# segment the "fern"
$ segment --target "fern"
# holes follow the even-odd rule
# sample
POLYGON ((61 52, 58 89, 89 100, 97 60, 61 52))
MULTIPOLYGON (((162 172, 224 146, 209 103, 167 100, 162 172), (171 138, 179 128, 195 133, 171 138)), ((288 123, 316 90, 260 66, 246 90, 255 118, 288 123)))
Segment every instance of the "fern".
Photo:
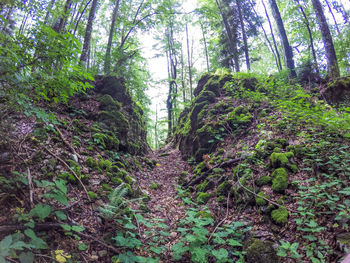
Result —
POLYGON ((126 202, 124 198, 128 192, 128 188, 124 186, 126 185, 125 184, 121 184, 113 190, 113 191, 109 196, 109 204, 105 204, 103 208, 100 208, 100 212, 103 218, 110 219, 116 218, 118 217, 125 206, 126 202))

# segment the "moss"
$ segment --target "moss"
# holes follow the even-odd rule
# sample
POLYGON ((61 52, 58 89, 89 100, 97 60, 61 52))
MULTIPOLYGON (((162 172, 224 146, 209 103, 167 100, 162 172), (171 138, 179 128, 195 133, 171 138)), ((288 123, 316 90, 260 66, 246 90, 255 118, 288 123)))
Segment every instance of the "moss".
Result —
POLYGON ((159 185, 157 183, 153 182, 151 182, 149 187, 151 187, 149 188, 154 190, 159 188, 159 185))
POLYGON ((287 202, 288 198, 287 196, 281 196, 277 201, 278 204, 281 205, 285 204, 287 202))
POLYGON ((88 194, 91 200, 94 200, 98 198, 98 195, 95 193, 91 191, 88 191, 88 194))
POLYGON ((215 168, 211 171, 215 174, 221 174, 225 173, 225 170, 221 168, 215 168))
POLYGON ((124 179, 128 174, 124 169, 120 169, 116 174, 116 176, 122 179, 124 179))
POLYGON ((260 187, 264 185, 265 185, 269 184, 272 180, 272 177, 270 176, 264 176, 260 177, 260 178, 256 180, 255 184, 260 187))
POLYGON ((124 177, 124 181, 129 184, 131 185, 132 184, 135 182, 135 178, 134 180, 131 176, 127 175, 124 177))
POLYGON ((59 174, 58 177, 59 178, 66 180, 70 182, 75 182, 76 180, 75 176, 72 174, 67 172, 63 172, 59 174))
POLYGON ((275 205, 271 204, 269 204, 263 212, 266 214, 270 214, 275 208, 275 205))
POLYGON ((197 175, 201 174, 201 173, 205 168, 206 170, 206 165, 204 161, 202 162, 201 162, 197 165, 193 171, 194 174, 197 175))
POLYGON ((100 103, 100 107, 107 110, 120 110, 121 106, 121 103, 113 99, 110 95, 106 94, 99 98, 98 100, 100 103))
POLYGON ((226 196, 228 193, 231 187, 231 185, 228 181, 224 181, 224 182, 220 184, 217 188, 216 193, 217 196, 226 196))
POLYGON ((110 170, 113 165, 111 161, 107 159, 106 160, 100 159, 98 163, 98 167, 102 169, 103 170, 110 170))
POLYGON ((298 171, 298 166, 295 164, 290 165, 289 167, 292 172, 292 173, 296 174, 298 171))
POLYGON ((307 147, 304 145, 291 145, 287 147, 288 152, 289 151, 293 151, 295 155, 297 158, 301 158, 306 155, 308 150, 307 147))
POLYGON ((208 193, 200 192, 197 193, 197 197, 196 199, 197 203, 202 204, 204 204, 208 202, 208 201, 211 197, 212 196, 208 193))
POLYGON ((256 197, 255 200, 256 204, 259 206, 263 206, 267 204, 267 201, 264 199, 260 197, 268 198, 267 199, 270 197, 263 192, 259 192, 256 197))
POLYGON ((205 180, 204 182, 196 186, 196 191, 199 192, 205 192, 214 188, 215 185, 214 184, 212 181, 209 181, 205 180))
POLYGON ((116 177, 112 177, 111 180, 112 183, 116 185, 119 185, 123 183, 123 180, 120 178, 116 177))
POLYGON ((216 202, 220 205, 226 205, 227 203, 227 197, 223 196, 220 196, 216 198, 216 202))
POLYGON ((210 218, 214 219, 214 217, 210 212, 204 211, 200 211, 196 213, 195 217, 198 218, 210 218))
POLYGON ((111 192, 113 189, 107 184, 102 184, 102 189, 108 192, 111 192))
POLYGON ((289 161, 285 153, 279 153, 273 152, 270 157, 270 163, 273 168, 284 167, 286 167, 289 161))
POLYGON ((98 161, 91 157, 89 157, 85 160, 87 161, 85 162, 88 167, 92 168, 96 168, 98 165, 98 161))
POLYGON ((267 263, 265 262, 274 263, 278 263, 279 259, 275 250, 273 247, 273 243, 269 241, 262 241, 257 239, 253 239, 253 241, 250 246, 246 249, 246 262, 249 263, 267 263))
POLYGON ((287 171, 283 168, 279 168, 275 170, 272 175, 274 177, 272 181, 272 190, 274 190, 276 192, 284 192, 284 191, 288 186, 288 176, 287 171))
POLYGON ((272 220, 278 225, 282 225, 281 226, 285 225, 288 221, 289 212, 288 211, 285 207, 280 207, 277 209, 272 211, 271 216, 272 220))

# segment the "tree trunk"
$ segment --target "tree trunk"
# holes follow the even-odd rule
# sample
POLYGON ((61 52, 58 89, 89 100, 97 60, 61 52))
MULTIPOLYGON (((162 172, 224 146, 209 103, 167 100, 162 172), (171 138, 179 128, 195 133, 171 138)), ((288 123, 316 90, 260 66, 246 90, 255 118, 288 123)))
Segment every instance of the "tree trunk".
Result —
POLYGON ((45 26, 47 23, 49 18, 50 12, 52 9, 54 5, 55 1, 56 0, 51 0, 50 5, 49 3, 48 7, 45 17, 44 22, 45 26))
POLYGON ((110 53, 111 55, 111 49, 114 32, 115 28, 115 24, 116 18, 121 0, 116 0, 115 6, 112 15, 112 19, 111 24, 108 41, 105 57, 105 61, 104 70, 105 74, 108 75, 110 74, 111 60, 110 53))
POLYGON ((282 69, 282 65, 279 51, 278 50, 277 43, 274 35, 272 26, 271 21, 266 8, 264 1, 262 0, 262 2, 265 12, 265 14, 267 18, 269 25, 272 38, 274 45, 275 50, 278 63, 278 68, 280 72, 282 69))
POLYGON ((181 85, 183 98, 183 102, 187 101, 186 100, 185 83, 185 75, 184 70, 185 72, 184 58, 183 53, 183 49, 181 46, 181 85))
POLYGON ((289 43, 288 39, 280 13, 277 5, 275 0, 269 0, 270 5, 272 12, 273 15, 276 22, 279 34, 282 44, 284 54, 285 62, 286 67, 289 69, 289 77, 291 78, 295 78, 296 76, 295 67, 293 57, 293 51, 289 43))
POLYGON ((238 53, 237 48, 237 44, 234 37, 229 24, 227 18, 221 5, 219 2, 219 0, 216 0, 217 5, 220 11, 220 13, 222 17, 225 28, 229 43, 230 51, 231 49, 231 54, 233 57, 234 62, 235 66, 235 71, 238 72, 240 71, 238 53))
POLYGON ((188 61, 189 77, 190 91, 190 95, 191 103, 193 98, 192 83, 192 67, 191 54, 189 44, 188 27, 186 23, 186 32, 187 48, 188 61))
POLYGON ((72 3, 72 0, 66 0, 66 2, 64 8, 64 13, 62 17, 61 15, 58 26, 55 32, 62 33, 66 25, 67 20, 69 13, 70 8, 72 3))
POLYGON ((314 45, 312 33, 312 30, 311 32, 309 21, 303 9, 303 8, 300 3, 299 0, 296 0, 299 6, 299 8, 304 18, 304 21, 307 28, 310 40, 310 44, 313 58, 315 64, 315 68, 317 76, 318 78, 319 76, 319 72, 317 59, 315 50, 314 45))
POLYGON ((205 50, 206 61, 207 67, 207 72, 211 71, 210 70, 209 61, 208 51, 207 44, 206 40, 205 33, 203 26, 204 25, 200 22, 201 29, 203 37, 204 46, 205 50))
POLYGON ((88 53, 90 49, 91 36, 93 27, 93 21, 94 21, 97 8, 98 0, 93 0, 89 15, 85 33, 84 42, 82 51, 80 59, 80 62, 84 67, 86 63, 88 58, 88 53))
POLYGON ((244 49, 246 61, 247 70, 250 71, 250 65, 249 52, 248 47, 247 38, 245 30, 244 23, 243 19, 241 6, 240 3, 241 0, 236 0, 239 17, 240 22, 241 26, 242 34, 244 45, 244 49))
MULTIPOLYGON (((281 70, 279 65, 275 51, 272 46, 271 42, 268 37, 264 27, 258 19, 258 23, 262 30, 266 41, 269 49, 270 49, 272 53, 275 60, 276 65, 278 70, 280 71, 281 70)), ((256 11, 252 2, 249 0, 250 5, 253 11, 258 18, 259 16, 256 11)))
POLYGON ((319 0, 311 0, 316 16, 322 36, 323 41, 327 58, 328 76, 331 78, 336 78, 340 77, 340 74, 335 51, 332 38, 323 10, 322 6, 319 0))
POLYGON ((325 1, 326 3, 330 13, 331 13, 332 17, 334 21, 336 30, 338 35, 340 35, 340 31, 338 25, 338 24, 335 17, 331 7, 328 1, 326 0, 325 1))

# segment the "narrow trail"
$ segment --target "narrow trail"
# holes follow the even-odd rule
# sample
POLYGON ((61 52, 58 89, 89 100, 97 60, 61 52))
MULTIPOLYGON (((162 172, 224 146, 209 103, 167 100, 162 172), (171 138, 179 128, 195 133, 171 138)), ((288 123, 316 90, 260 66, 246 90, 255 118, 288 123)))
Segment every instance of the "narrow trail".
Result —
POLYGON ((138 175, 139 184, 143 192, 147 193, 151 199, 147 204, 150 212, 144 215, 150 219, 163 219, 165 224, 170 228, 168 230, 170 235, 167 239, 167 243, 168 251, 167 255, 163 255, 170 259, 170 248, 179 237, 179 233, 175 232, 176 229, 180 220, 185 217, 186 208, 183 204, 181 199, 177 195, 176 185, 181 172, 189 170, 189 165, 182 159, 179 151, 169 147, 150 153, 147 157, 158 162, 152 170, 148 170, 143 173, 138 175), (154 182, 158 186, 155 190, 151 187, 154 182))

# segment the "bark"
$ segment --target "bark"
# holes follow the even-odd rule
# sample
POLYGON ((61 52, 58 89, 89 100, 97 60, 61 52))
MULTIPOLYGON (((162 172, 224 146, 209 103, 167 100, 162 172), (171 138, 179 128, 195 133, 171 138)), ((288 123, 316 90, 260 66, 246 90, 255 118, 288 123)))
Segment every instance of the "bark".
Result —
POLYGON ((338 24, 335 17, 331 7, 328 1, 326 0, 325 1, 326 3, 330 13, 331 14, 334 21, 336 30, 338 35, 340 35, 340 31, 338 25, 338 24))
POLYGON ((187 47, 188 63, 189 76, 190 90, 190 95, 191 103, 193 98, 192 83, 192 64, 189 44, 188 27, 186 23, 186 33, 187 47))
POLYGON ((273 15, 276 22, 279 34, 282 44, 284 54, 285 64, 286 66, 289 70, 289 76, 290 78, 294 78, 296 77, 295 66, 293 56, 293 51, 289 43, 287 35, 284 26, 278 7, 275 0, 269 0, 270 5, 272 12, 273 15))
POLYGON ((49 3, 48 8, 45 16, 44 23, 46 25, 48 21, 50 13, 50 12, 52 9, 55 3, 55 0, 51 0, 50 5, 49 3))
MULTIPOLYGON (((279 65, 278 61, 274 48, 272 46, 271 42, 268 37, 264 27, 260 21, 258 19, 258 23, 262 30, 266 41, 268 46, 270 49, 272 53, 275 60, 276 65, 279 71, 281 70, 280 67, 280 63, 279 65)), ((249 2, 253 11, 258 18, 259 16, 256 11, 252 2, 250 0, 249 2)))
POLYGON ((187 101, 186 100, 185 83, 185 78, 184 73, 185 69, 183 52, 183 48, 181 46, 181 85, 183 98, 183 102, 187 101))
POLYGON ((317 59, 315 50, 314 45, 313 37, 312 34, 312 30, 311 32, 309 21, 303 9, 303 8, 300 3, 299 0, 296 0, 299 6, 299 8, 304 18, 304 22, 307 28, 309 36, 311 49, 313 58, 315 64, 315 68, 317 76, 318 78, 319 76, 319 72, 317 59))
POLYGON ((93 26, 93 21, 94 21, 97 8, 98 0, 93 0, 89 15, 85 34, 83 47, 80 59, 80 63, 83 65, 86 64, 86 63, 88 59, 88 53, 90 49, 91 38, 93 26))
POLYGON ((243 17, 242 14, 241 4, 240 1, 242 0, 236 0, 238 13, 239 14, 239 18, 241 26, 242 34, 244 45, 244 49, 246 61, 247 70, 250 71, 250 65, 249 52, 248 47, 247 38, 245 30, 243 17))
POLYGON ((220 13, 222 17, 226 33, 228 38, 229 44, 229 48, 233 57, 234 62, 235 66, 235 71, 238 72, 240 71, 238 55, 237 46, 234 36, 232 32, 226 16, 222 7, 218 0, 216 0, 217 5, 220 11, 220 13))
POLYGON ((264 1, 262 0, 262 3, 264 8, 265 14, 267 18, 269 24, 271 35, 274 45, 275 50, 278 63, 278 68, 280 72, 282 69, 282 65, 279 52, 278 49, 276 40, 274 35, 272 26, 271 21, 266 8, 264 1))
MULTIPOLYGON (((73 35, 75 35, 79 24, 87 8, 91 2, 91 0, 89 0, 86 4, 79 17, 76 21, 74 30, 73 35)), ((78 11, 77 15, 77 17, 79 13, 78 11)))
POLYGON ((66 25, 68 16, 69 16, 69 13, 72 2, 72 0, 66 0, 66 2, 64 8, 64 13, 62 17, 61 15, 58 26, 56 30, 58 33, 62 33, 66 25))
POLYGON ((208 51, 206 38, 205 33, 203 26, 203 25, 201 22, 200 24, 203 37, 204 46, 205 50, 206 62, 207 68, 207 72, 211 71, 210 70, 209 61, 208 51))
POLYGON ((105 74, 108 75, 110 74, 111 60, 111 49, 114 32, 115 28, 115 24, 116 18, 119 8, 120 2, 122 0, 116 0, 115 6, 112 15, 112 19, 111 24, 108 41, 105 57, 105 61, 104 70, 105 74))
POLYGON ((323 10, 322 6, 319 0, 311 0, 313 5, 313 6, 322 36, 322 37, 327 58, 328 77, 332 78, 336 78, 340 77, 340 74, 335 51, 332 38, 323 10))

